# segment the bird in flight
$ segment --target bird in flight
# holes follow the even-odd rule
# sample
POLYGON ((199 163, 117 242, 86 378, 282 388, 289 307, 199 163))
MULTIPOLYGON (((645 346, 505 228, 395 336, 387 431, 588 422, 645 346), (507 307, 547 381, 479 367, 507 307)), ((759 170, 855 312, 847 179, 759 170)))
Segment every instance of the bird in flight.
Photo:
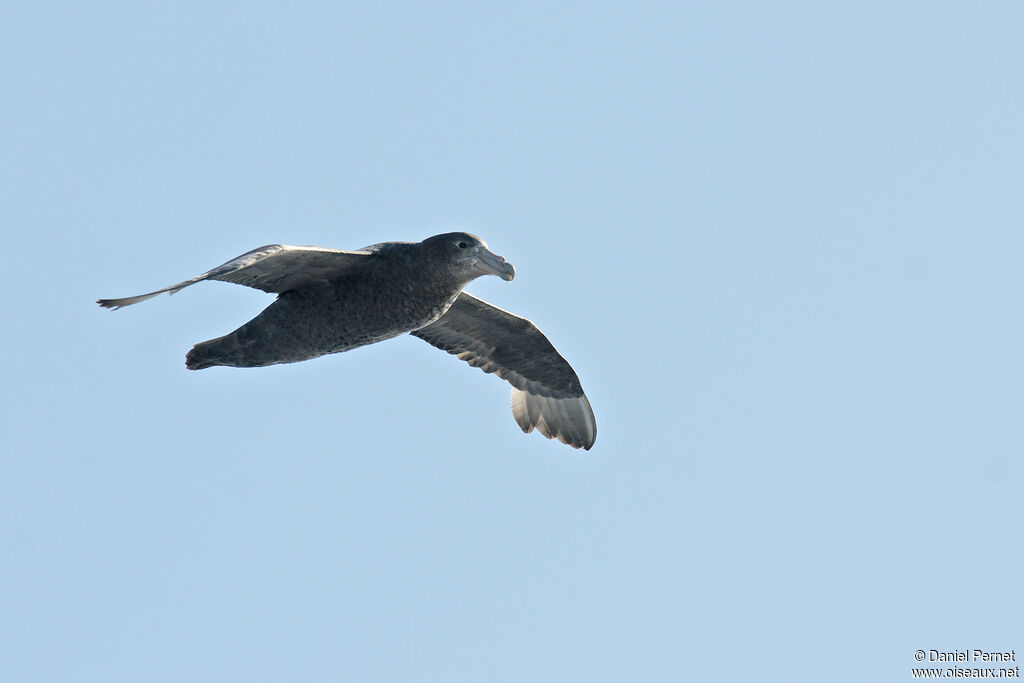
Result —
POLYGON ((352 251, 309 246, 269 245, 257 248, 189 280, 153 292, 125 298, 96 300, 101 307, 116 309, 143 301, 165 292, 171 294, 204 280, 216 280, 244 285, 277 295, 277 299, 253 319, 227 335, 197 344, 186 354, 186 368, 198 370, 214 366, 253 367, 301 361, 348 350, 410 333, 488 373, 496 374, 511 385, 511 410, 523 432, 537 431, 573 447, 589 450, 596 441, 596 418, 575 372, 534 323, 461 291, 479 276, 494 275, 510 282, 516 276, 514 266, 488 249, 485 241, 471 234, 459 232, 437 235, 418 243, 387 242, 352 251))

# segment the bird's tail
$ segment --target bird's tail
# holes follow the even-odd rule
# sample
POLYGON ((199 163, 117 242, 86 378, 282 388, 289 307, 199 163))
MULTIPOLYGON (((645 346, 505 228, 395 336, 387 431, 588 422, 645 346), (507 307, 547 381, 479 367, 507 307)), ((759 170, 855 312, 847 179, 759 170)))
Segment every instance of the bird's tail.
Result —
POLYGON ((298 353, 289 345, 275 344, 261 336, 259 327, 255 331, 250 328, 250 323, 224 336, 196 344, 186 355, 186 367, 191 370, 198 370, 214 366, 247 367, 261 367, 275 364, 295 362, 322 355, 318 353, 298 353))
POLYGON ((244 326, 238 330, 218 338, 198 343, 186 354, 186 367, 191 370, 199 370, 214 366, 247 367, 258 367, 283 362, 267 353, 260 353, 261 347, 246 331, 244 326))
POLYGON ((228 354, 224 354, 223 343, 230 335, 196 344, 186 355, 186 367, 190 370, 198 370, 219 365, 234 365, 234 363, 228 362, 224 362, 228 354))
POLYGON ((186 355, 186 367, 195 370, 216 366, 247 367, 260 367, 274 364, 295 362, 319 356, 330 351, 313 347, 303 338, 301 328, 297 333, 294 325, 289 324, 290 313, 288 307, 281 308, 286 299, 280 298, 255 318, 232 332, 223 336, 196 344, 186 355))

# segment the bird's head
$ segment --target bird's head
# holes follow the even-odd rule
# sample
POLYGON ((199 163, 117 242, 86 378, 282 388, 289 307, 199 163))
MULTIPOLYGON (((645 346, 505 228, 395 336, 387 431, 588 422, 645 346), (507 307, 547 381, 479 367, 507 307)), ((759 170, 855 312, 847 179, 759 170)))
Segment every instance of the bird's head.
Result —
POLYGON ((434 236, 423 241, 423 245, 439 257, 445 260, 457 274, 468 281, 484 275, 494 275, 506 281, 512 281, 515 276, 515 268, 502 257, 489 250, 486 243, 480 238, 472 234, 461 232, 454 232, 434 236))

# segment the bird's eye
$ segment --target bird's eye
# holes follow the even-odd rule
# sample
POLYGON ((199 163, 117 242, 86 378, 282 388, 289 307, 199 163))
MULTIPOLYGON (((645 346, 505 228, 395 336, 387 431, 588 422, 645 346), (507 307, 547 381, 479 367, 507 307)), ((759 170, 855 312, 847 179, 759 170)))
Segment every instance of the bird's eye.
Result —
POLYGON ((460 241, 457 245, 459 249, 465 249, 469 247, 468 243, 464 241, 460 241))

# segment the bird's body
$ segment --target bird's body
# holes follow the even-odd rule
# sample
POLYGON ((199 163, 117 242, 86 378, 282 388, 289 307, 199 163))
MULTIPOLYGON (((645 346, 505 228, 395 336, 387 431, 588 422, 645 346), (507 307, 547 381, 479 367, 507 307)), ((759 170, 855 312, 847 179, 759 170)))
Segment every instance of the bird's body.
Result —
POLYGON ((102 307, 119 308, 211 278, 241 284, 279 294, 277 300, 250 321, 225 336, 196 344, 186 357, 187 368, 195 370, 216 366, 253 367, 302 361, 411 333, 487 372, 494 372, 512 384, 512 409, 518 423, 526 433, 537 427, 544 435, 589 450, 596 438, 596 421, 575 372, 532 323, 461 292, 475 278, 489 273, 512 281, 516 270, 502 258, 489 251, 481 239, 466 233, 448 233, 416 243, 387 242, 357 251, 275 245, 258 248, 195 278, 155 292, 122 299, 98 300, 102 307))
POLYGON ((367 255, 364 261, 329 278, 282 292, 278 299, 252 320, 228 335, 196 345, 187 355, 186 364, 189 369, 200 369, 216 365, 251 367, 308 360, 322 355, 341 352, 388 339, 425 326, 442 316, 455 300, 464 285, 459 277, 429 278, 430 260, 416 260, 419 245, 389 244, 367 255))

